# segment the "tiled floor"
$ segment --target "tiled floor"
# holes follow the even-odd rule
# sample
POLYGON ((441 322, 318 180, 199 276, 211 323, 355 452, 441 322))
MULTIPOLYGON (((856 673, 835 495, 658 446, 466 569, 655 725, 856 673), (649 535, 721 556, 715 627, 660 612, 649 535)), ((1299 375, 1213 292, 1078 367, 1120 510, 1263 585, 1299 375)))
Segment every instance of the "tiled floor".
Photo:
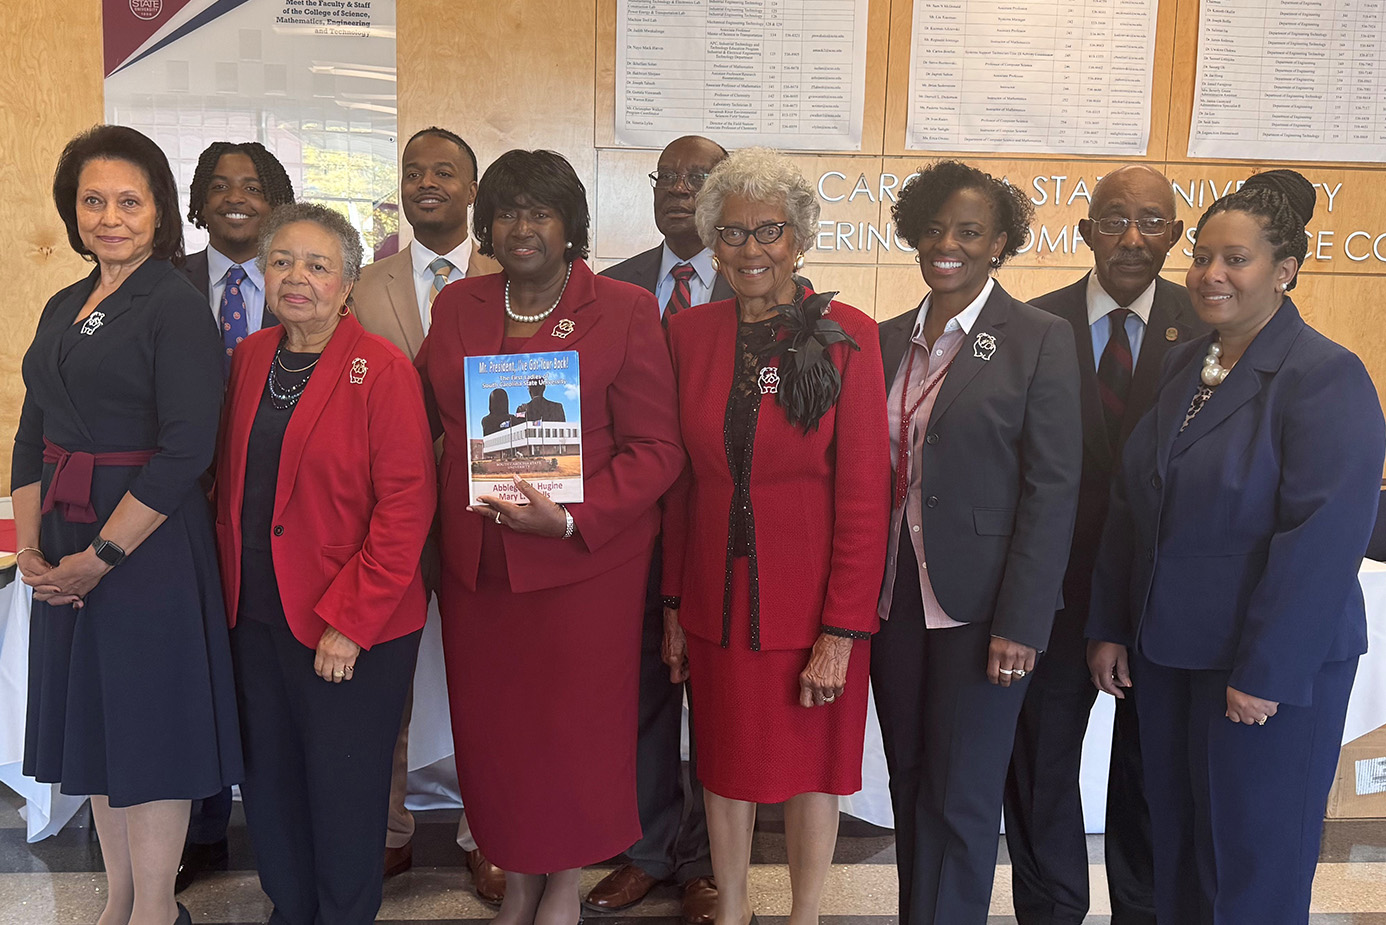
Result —
MULTIPOLYGON (((26 845, 16 795, 0 786, 0 925, 92 925, 104 904, 104 883, 96 839, 81 815, 58 836, 33 845, 26 845)), ((462 855, 452 839, 456 826, 456 812, 419 813, 412 871, 388 881, 379 922, 418 925, 484 922, 495 912, 472 895, 462 855)), ((1386 925, 1386 820, 1330 823, 1324 837, 1311 925, 1386 925)), ((825 925, 894 925, 896 889, 892 833, 845 817, 823 909, 825 925)), ((201 880, 180 897, 199 924, 242 925, 265 922, 271 910, 258 885, 239 805, 231 823, 231 870, 201 880)), ((766 925, 782 925, 790 900, 782 824, 777 807, 767 807, 761 813, 753 859, 752 881, 758 918, 766 925)), ((641 905, 619 916, 588 916, 588 925, 677 925, 678 897, 673 887, 660 887, 641 905)), ((1089 838, 1093 886, 1092 925, 1109 923, 1100 837, 1089 838)), ((1011 914, 1008 858, 1001 840, 990 925, 1016 922, 1011 914)), ((587 870, 584 883, 590 885, 605 874, 604 866, 587 870)))

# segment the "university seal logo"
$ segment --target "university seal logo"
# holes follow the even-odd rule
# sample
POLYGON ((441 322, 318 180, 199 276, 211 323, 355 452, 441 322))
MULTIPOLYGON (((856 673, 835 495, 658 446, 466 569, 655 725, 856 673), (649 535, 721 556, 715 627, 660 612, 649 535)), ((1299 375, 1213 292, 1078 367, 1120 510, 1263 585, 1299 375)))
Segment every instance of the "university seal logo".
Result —
POLYGON ((129 0, 129 6, 133 15, 139 19, 147 21, 155 19, 161 14, 163 7, 163 0, 129 0))

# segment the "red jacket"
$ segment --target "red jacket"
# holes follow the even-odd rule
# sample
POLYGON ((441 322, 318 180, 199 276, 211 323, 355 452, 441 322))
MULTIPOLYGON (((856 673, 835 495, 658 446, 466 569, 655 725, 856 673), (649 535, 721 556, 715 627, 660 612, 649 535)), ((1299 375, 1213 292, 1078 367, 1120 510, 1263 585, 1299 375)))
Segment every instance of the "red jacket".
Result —
MULTIPOLYGON (((363 648, 409 634, 424 626, 427 603, 420 570, 421 551, 436 509, 435 464, 418 375, 404 355, 386 340, 365 331, 351 314, 341 320, 300 398, 284 436, 275 501, 272 553, 284 612, 296 640, 313 649, 328 623, 363 648)), ((240 588, 244 483, 249 435, 283 329, 273 326, 249 336, 234 353, 218 456, 216 498, 218 547, 228 619, 235 624, 240 588)))
MULTIPOLYGON (((839 401, 811 432, 792 425, 773 394, 762 396, 752 456, 751 485, 760 610, 759 643, 733 638, 730 644, 767 649, 810 648, 824 626, 865 634, 878 630, 877 604, 884 568, 890 497, 890 470, 886 398, 876 324, 861 311, 834 301, 829 313, 860 346, 860 352, 840 343, 826 351, 842 375, 839 401)), ((715 642, 722 641, 730 508, 734 489, 723 436, 726 407, 733 379, 738 320, 735 299, 687 309, 670 320, 669 333, 679 393, 681 425, 691 466, 665 501, 663 594, 681 596, 680 621, 687 632, 715 642)))
MULTIPOLYGON (((518 593, 553 588, 596 576, 651 550, 660 526, 659 500, 684 465, 672 372, 657 306, 651 293, 630 284, 595 276, 583 261, 577 260, 560 303, 525 346, 525 352, 578 351, 579 356, 584 502, 567 505, 577 528, 577 538, 568 542, 506 530, 502 531, 511 588, 518 593)), ((463 382, 466 357, 500 354, 505 335, 504 292, 507 276, 503 273, 458 281, 444 288, 434 302, 430 331, 414 361, 423 375, 427 404, 445 441, 441 465, 442 601, 446 605, 450 584, 475 591, 481 552, 481 515, 468 511, 469 447, 463 382)))

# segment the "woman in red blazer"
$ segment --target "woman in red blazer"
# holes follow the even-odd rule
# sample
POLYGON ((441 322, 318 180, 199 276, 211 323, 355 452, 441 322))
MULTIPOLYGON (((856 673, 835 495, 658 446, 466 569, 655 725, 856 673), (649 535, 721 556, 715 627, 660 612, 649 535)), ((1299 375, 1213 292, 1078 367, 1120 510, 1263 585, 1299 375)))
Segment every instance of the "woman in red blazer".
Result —
POLYGON ((751 917, 748 870, 756 804, 788 801, 785 813, 794 898, 790 921, 798 925, 817 922, 820 895, 836 842, 839 796, 859 791, 867 704, 869 637, 878 627, 875 601, 884 567, 889 493, 885 392, 875 323, 853 307, 805 291, 792 276, 817 224, 819 207, 811 188, 789 160, 765 148, 735 152, 712 171, 698 198, 696 223, 737 297, 681 312, 669 322, 682 429, 691 466, 666 504, 664 586, 666 609, 665 655, 675 683, 689 677, 718 901, 718 923, 743 923, 751 917))
POLYGON ((594 276, 585 263, 589 225, 585 189, 566 160, 550 151, 510 151, 495 161, 480 182, 473 223, 481 252, 500 261, 504 273, 451 283, 435 299, 431 329, 416 359, 444 446, 441 462, 441 581, 439 597, 460 789, 476 844, 508 877, 500 925, 571 925, 579 919, 579 868, 620 853, 640 837, 635 787, 639 655, 647 569, 660 521, 658 502, 683 466, 671 369, 655 300, 639 287, 594 276), (579 353, 584 500, 565 509, 523 482, 525 505, 493 498, 472 507, 469 496, 470 449, 463 367, 471 356, 567 350, 579 353))
POLYGON ((373 922, 380 903, 392 756, 427 609, 419 562, 436 505, 433 452, 417 374, 400 350, 360 327, 347 304, 361 265, 361 239, 341 215, 321 206, 299 204, 278 207, 266 224, 260 260, 265 272, 266 304, 283 324, 249 336, 234 352, 217 467, 217 537, 247 757, 243 797, 262 886, 275 905, 274 921, 294 925, 373 922))

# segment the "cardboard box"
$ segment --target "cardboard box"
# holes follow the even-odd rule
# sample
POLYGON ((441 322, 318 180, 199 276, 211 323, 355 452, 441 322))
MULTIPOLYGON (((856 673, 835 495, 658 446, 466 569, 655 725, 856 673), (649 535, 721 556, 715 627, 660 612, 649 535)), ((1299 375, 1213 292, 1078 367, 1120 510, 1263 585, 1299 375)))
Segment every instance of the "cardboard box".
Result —
POLYGON ((1334 783, 1328 799, 1326 815, 1329 819, 1386 818, 1386 725, 1343 746, 1334 783))

